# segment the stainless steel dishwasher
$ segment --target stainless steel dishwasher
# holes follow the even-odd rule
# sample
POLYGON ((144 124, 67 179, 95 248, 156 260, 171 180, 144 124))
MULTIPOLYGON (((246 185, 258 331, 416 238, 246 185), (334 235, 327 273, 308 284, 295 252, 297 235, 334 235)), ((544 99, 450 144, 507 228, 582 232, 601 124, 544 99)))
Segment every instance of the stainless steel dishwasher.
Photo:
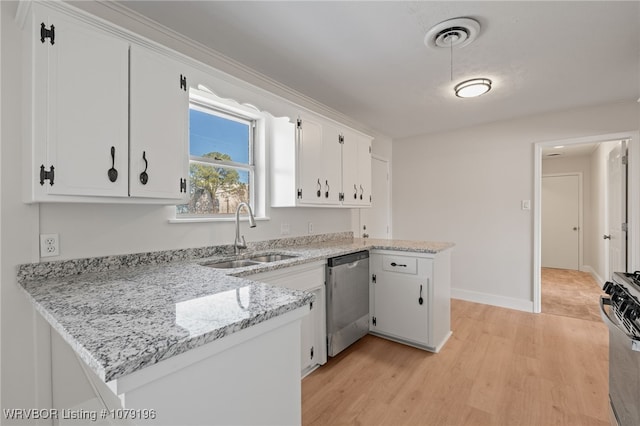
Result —
POLYGON ((327 352, 328 356, 334 356, 368 333, 369 329, 369 254, 367 250, 328 259, 326 274, 327 280, 327 352))

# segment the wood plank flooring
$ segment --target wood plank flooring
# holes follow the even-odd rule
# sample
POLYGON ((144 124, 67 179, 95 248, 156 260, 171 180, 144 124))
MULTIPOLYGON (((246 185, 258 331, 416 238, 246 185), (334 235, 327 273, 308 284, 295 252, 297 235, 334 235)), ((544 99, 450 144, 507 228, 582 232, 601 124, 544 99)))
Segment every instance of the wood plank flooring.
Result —
POLYGON ((304 425, 575 425, 608 425, 608 335, 606 326, 600 322, 549 314, 533 314, 452 299, 452 337, 438 355, 368 335, 302 380, 302 419, 304 425))
POLYGON ((582 319, 601 322, 599 310, 599 298, 602 293, 600 285, 589 273, 574 270, 547 268, 541 268, 541 298, 542 312, 551 314, 567 316, 582 319))

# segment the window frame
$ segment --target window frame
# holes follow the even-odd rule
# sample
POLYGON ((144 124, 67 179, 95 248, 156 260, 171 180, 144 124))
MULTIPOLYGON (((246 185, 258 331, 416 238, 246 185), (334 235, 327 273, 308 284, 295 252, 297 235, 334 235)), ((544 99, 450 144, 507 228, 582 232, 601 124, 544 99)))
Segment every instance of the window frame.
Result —
MULTIPOLYGON (((264 119, 263 115, 242 106, 230 105, 222 100, 218 100, 216 96, 203 91, 191 88, 189 96, 189 109, 193 108, 201 112, 214 115, 248 125, 250 134, 248 159, 250 163, 244 163, 198 156, 189 154, 189 167, 195 163, 213 167, 219 167, 249 173, 249 202, 257 218, 265 218, 265 207, 259 203, 264 203, 264 194, 259 194, 260 181, 264 176, 262 170, 265 166, 264 161, 260 161, 256 154, 259 149, 258 144, 264 144, 264 119)), ((171 222, 194 222, 225 221, 234 220, 234 213, 210 214, 178 213, 176 208, 175 219, 171 222)))

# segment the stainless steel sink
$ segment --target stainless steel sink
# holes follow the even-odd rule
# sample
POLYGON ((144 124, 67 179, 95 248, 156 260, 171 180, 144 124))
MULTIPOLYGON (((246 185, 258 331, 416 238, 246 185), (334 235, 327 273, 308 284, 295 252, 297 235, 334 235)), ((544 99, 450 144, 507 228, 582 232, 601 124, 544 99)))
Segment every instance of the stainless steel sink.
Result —
POLYGON ((214 262, 203 263, 202 266, 206 266, 214 268, 222 269, 226 269, 237 268, 255 265, 262 263, 260 262, 254 261, 247 259, 241 259, 237 260, 230 260, 226 261, 214 262))
POLYGON ((257 256, 246 259, 234 259, 222 261, 214 261, 203 263, 200 265, 219 269, 227 269, 238 268, 273 262, 293 258, 298 256, 283 254, 279 254, 269 254, 257 256))
POLYGON ((298 257, 296 256, 283 254, 270 254, 266 255, 263 255, 249 258, 249 260, 262 263, 267 263, 272 262, 289 259, 291 258, 298 257))

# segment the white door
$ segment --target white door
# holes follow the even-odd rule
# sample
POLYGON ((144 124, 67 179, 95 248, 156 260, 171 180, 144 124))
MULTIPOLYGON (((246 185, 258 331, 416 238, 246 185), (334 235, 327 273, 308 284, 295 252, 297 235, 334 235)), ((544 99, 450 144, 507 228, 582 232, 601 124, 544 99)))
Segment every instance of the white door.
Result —
POLYGON ((361 237, 365 234, 372 238, 387 239, 391 237, 390 232, 390 213, 389 215, 390 204, 389 162, 385 159, 381 159, 373 157, 371 163, 372 197, 371 208, 367 209, 360 209, 360 226, 359 231, 356 236, 361 237))
POLYGON ((626 166, 623 159, 626 154, 626 143, 622 141, 613 148, 609 154, 607 173, 607 202, 608 224, 608 233, 604 236, 609 242, 608 246, 609 260, 609 267, 607 278, 610 278, 612 273, 618 271, 626 271, 627 266, 626 255, 627 234, 623 229, 623 224, 627 223, 626 212, 626 166))
POLYGON ((579 175, 559 175, 557 176, 543 176, 542 181, 542 198, 541 202, 542 214, 542 266, 546 267, 579 270, 580 184, 579 175))

